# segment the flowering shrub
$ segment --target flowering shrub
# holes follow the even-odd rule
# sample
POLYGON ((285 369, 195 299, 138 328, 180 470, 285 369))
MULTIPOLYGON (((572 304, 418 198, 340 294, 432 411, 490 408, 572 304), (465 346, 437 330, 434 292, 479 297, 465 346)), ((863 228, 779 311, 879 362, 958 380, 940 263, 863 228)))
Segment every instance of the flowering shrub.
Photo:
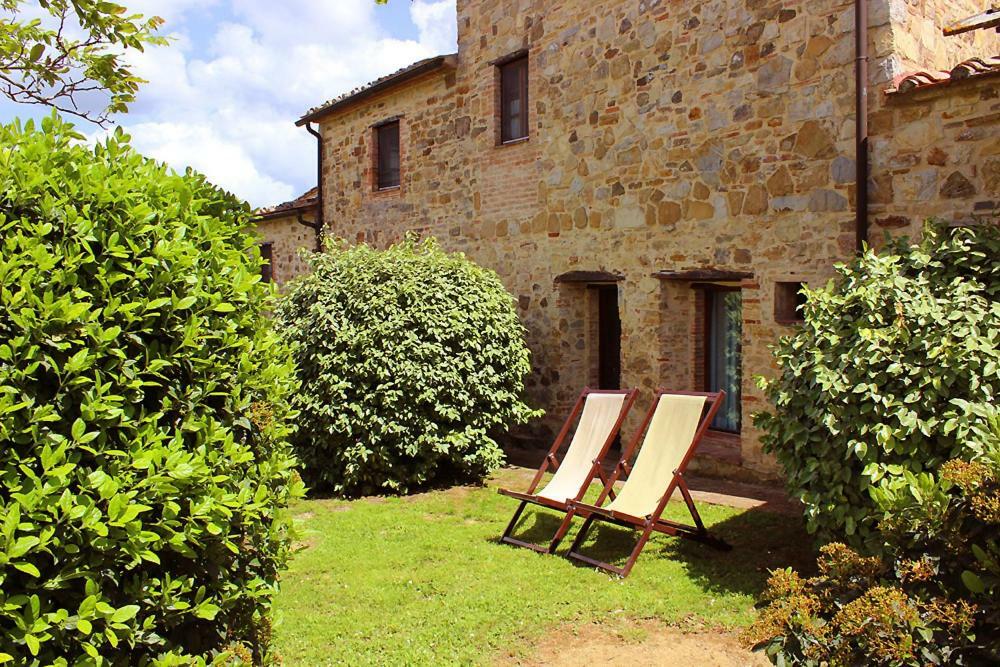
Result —
POLYGON ((943 465, 938 473, 906 473, 874 496, 883 515, 879 527, 886 539, 882 556, 863 557, 841 543, 823 547, 817 577, 804 580, 791 569, 772 572, 759 620, 744 634, 745 642, 766 651, 773 662, 794 665, 855 665, 1000 664, 1000 418, 994 406, 972 406, 983 419, 984 456, 974 461, 952 460, 943 465))
POLYGON ((433 239, 421 242, 410 239, 382 251, 363 245, 351 247, 340 245, 311 258, 312 273, 294 282, 275 314, 287 338, 294 343, 303 390, 291 399, 303 417, 294 444, 309 484, 339 494, 402 493, 438 480, 479 479, 500 465, 503 456, 493 434, 536 415, 522 401, 523 379, 530 370, 529 353, 513 301, 496 274, 478 266, 461 255, 444 253, 433 239))

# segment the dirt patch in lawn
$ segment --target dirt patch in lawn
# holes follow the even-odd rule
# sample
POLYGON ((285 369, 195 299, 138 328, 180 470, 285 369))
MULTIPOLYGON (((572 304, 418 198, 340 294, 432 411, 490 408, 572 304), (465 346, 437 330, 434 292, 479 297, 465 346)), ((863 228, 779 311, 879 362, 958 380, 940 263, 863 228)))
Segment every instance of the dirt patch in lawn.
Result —
POLYGON ((626 666, 671 664, 704 667, 720 667, 769 666, 769 662, 763 655, 753 653, 741 647, 734 634, 707 630, 688 631, 653 621, 635 621, 604 624, 588 623, 577 626, 562 626, 518 655, 507 655, 497 661, 498 665, 551 666, 573 666, 593 664, 626 666))

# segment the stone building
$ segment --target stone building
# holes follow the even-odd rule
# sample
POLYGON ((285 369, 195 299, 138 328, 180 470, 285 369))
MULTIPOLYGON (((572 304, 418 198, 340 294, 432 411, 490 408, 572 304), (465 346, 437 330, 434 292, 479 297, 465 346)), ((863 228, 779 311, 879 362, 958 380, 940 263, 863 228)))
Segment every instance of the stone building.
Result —
POLYGON ((313 188, 294 200, 258 210, 255 218, 257 233, 262 238, 261 247, 262 255, 266 262, 265 276, 268 281, 283 283, 307 270, 307 266, 299 251, 305 249, 316 251, 319 247, 317 222, 318 204, 318 188, 313 188))
MULTIPOLYGON (((682 390, 726 389, 732 398, 696 461, 705 470, 736 477, 773 477, 775 464, 761 452, 751 416, 763 403, 752 377, 772 371, 768 345, 795 323, 799 286, 823 284, 857 249, 855 0, 559 0, 458 0, 458 52, 420 62, 315 108, 298 120, 321 134, 321 197, 309 211, 321 211, 323 233, 384 247, 413 230, 496 270, 518 302, 534 357, 529 399, 549 412, 542 430, 557 426, 583 385, 640 387, 640 413, 657 385, 682 390)), ((875 244, 887 233, 916 234, 928 214, 959 223, 990 221, 1000 212, 1000 57, 1000 37, 991 27, 945 37, 942 27, 986 10, 989 0, 867 0, 869 164, 867 238, 875 244)), ((284 264, 290 248, 315 241, 295 216, 267 212, 260 233, 274 245, 274 274, 280 281, 301 268, 284 264)))

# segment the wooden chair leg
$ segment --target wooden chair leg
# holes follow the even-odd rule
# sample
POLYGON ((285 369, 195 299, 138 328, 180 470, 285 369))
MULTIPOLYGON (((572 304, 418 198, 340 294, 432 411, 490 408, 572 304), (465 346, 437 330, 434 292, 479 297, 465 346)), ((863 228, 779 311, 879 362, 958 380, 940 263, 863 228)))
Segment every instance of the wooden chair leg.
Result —
POLYGON ((507 541, 514 529, 527 505, 527 501, 521 501, 512 518, 508 524, 501 538, 501 541, 507 541))
POLYGON ((677 480, 677 484, 682 494, 684 500, 698 530, 705 531, 705 527, 690 492, 683 475, 675 471, 675 475, 677 480))
POLYGON ((550 544, 548 549, 548 553, 553 554, 570 528, 572 520, 575 514, 575 510, 570 509, 566 514, 550 544))
POLYGON ((598 476, 604 486, 607 490, 607 492, 612 500, 616 499, 616 494, 614 490, 613 486, 609 486, 609 478, 598 464, 597 472, 598 470, 598 476))
POLYGON ((678 533, 681 537, 686 537, 723 551, 728 551, 732 550, 732 546, 728 543, 720 538, 711 535, 706 528, 684 478, 682 474, 675 472, 678 483, 678 487, 682 494, 684 501, 695 524, 694 531, 678 533))
POLYGON ((569 552, 570 555, 575 554, 578 550, 579 546, 582 544, 594 521, 594 516, 592 515, 587 517, 571 545, 569 552))
POLYGON ((592 566, 623 577, 623 569, 617 567, 611 564, 579 553, 579 549, 585 541, 587 535, 595 520, 595 515, 591 514, 585 520, 566 555, 567 557, 584 564, 592 566))
POLYGON ((621 575, 623 578, 628 576, 636 561, 650 537, 653 530, 653 521, 647 521, 642 533, 624 566, 621 570, 621 575))
POLYGON ((512 536, 513 531, 527 505, 527 501, 521 501, 506 529, 500 539, 502 543, 508 544, 529 549, 539 553, 552 553, 568 530, 573 513, 569 512, 560 527, 555 539, 546 547, 542 546, 518 539, 512 536))
POLYGON ((570 558, 620 576, 627 577, 654 529, 652 520, 647 522, 624 567, 619 568, 609 563, 581 554, 578 550, 594 520, 595 516, 591 514, 586 520, 567 554, 570 558))

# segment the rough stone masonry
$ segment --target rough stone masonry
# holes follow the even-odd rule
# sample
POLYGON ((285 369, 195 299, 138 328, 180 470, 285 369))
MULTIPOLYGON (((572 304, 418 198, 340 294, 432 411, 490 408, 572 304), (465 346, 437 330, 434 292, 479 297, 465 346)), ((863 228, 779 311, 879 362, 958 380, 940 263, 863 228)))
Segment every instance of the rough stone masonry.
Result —
MULTIPOLYGON (((589 0, 458 0, 458 53, 425 72, 386 81, 313 110, 322 135, 324 229, 329 235, 385 247, 413 230, 498 271, 518 303, 534 358, 528 398, 549 413, 536 435, 557 428, 581 387, 599 383, 609 344, 605 317, 609 287, 618 300, 620 384, 643 390, 636 414, 645 411, 653 389, 706 390, 720 353, 709 332, 735 325, 741 420, 738 432, 715 432, 697 460, 702 469, 734 477, 775 477, 774 463, 762 453, 750 416, 764 405, 752 377, 772 371, 768 347, 793 321, 797 284, 822 285, 854 251, 854 2, 842 0, 589 0), (528 138, 514 143, 499 143, 499 62, 520 53, 528 59, 528 138), (400 121, 400 186, 386 190, 376 188, 375 127, 391 118, 400 121), (738 292, 738 325, 713 320, 714 305, 727 293, 738 292)), ((983 11, 977 0, 870 0, 871 243, 878 244, 886 233, 916 235, 927 215, 962 224, 996 221, 1000 206, 1000 62, 1000 35, 991 30, 944 38, 943 24, 983 11)), ((302 266, 283 266, 294 247, 312 245, 311 231, 294 220, 270 216, 260 231, 275 247, 275 275, 284 280, 302 266)), ((297 212, 315 213, 315 202, 297 212)))

